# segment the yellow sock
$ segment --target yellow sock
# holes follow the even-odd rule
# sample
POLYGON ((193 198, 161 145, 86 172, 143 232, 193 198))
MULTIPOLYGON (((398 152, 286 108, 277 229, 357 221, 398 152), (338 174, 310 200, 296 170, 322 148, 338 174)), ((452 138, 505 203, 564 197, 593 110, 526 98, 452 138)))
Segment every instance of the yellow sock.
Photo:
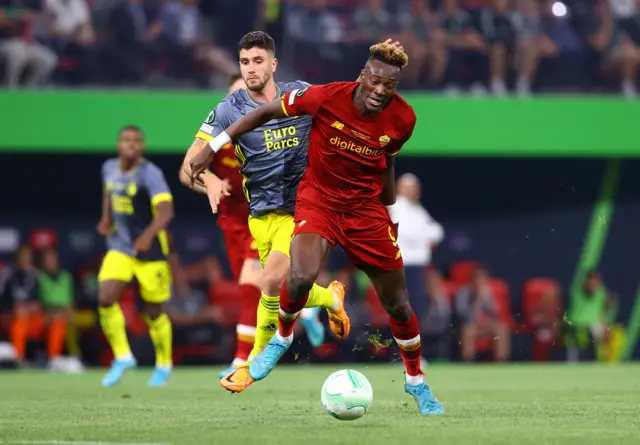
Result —
POLYGON ((267 344, 275 333, 278 325, 279 301, 279 296, 268 296, 262 292, 257 311, 257 319, 255 339, 250 358, 255 357, 267 344))
POLYGON ((127 337, 125 321, 120 305, 117 303, 109 307, 100 307, 99 310, 101 327, 112 349, 114 355, 116 359, 123 358, 131 358, 131 351, 127 337))
POLYGON ((162 313, 155 321, 145 316, 145 321, 149 327, 149 331, 156 353, 156 367, 172 367, 172 325, 166 313, 162 313))
POLYGON ((335 302, 335 298, 332 292, 328 288, 322 287, 315 283, 309 293, 309 297, 305 307, 321 307, 327 309, 333 309, 335 302))

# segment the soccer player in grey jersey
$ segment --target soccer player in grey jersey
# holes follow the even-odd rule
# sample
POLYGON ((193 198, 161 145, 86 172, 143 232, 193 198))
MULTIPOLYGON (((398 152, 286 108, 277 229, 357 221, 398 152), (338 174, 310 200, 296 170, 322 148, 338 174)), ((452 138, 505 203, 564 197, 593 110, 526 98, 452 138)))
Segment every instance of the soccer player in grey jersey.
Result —
MULTIPOLYGON (((257 326, 254 347, 249 360, 263 348, 275 332, 278 314, 280 289, 289 272, 289 244, 294 227, 293 214, 297 185, 303 174, 306 166, 307 141, 311 122, 306 118, 274 120, 235 142, 235 152, 242 166, 240 172, 244 175, 243 188, 250 208, 249 227, 252 235, 257 244, 263 269, 261 284, 262 295, 257 315, 257 326)), ((230 95, 211 112, 196 134, 196 139, 186 155, 183 165, 186 174, 190 177, 189 159, 207 145, 216 136, 243 115, 285 93, 309 85, 303 82, 276 83, 273 76, 278 64, 275 54, 275 44, 272 38, 264 32, 257 31, 246 34, 239 43, 240 70, 247 87, 230 95)), ((343 339, 349 332, 349 320, 343 306, 344 286, 334 281, 327 289, 314 284, 307 307, 322 307, 328 310, 331 330, 343 339)), ((213 213, 217 212, 220 197, 228 195, 227 185, 208 170, 193 187, 208 194, 213 213)), ((227 377, 220 382, 226 387, 227 377)))
POLYGON ((98 225, 98 232, 107 238, 108 251, 103 261, 99 274, 99 305, 100 323, 115 357, 111 367, 102 381, 103 386, 112 386, 119 382, 125 371, 136 366, 127 338, 124 316, 118 301, 133 276, 137 279, 145 306, 145 317, 156 352, 156 367, 148 386, 165 386, 172 370, 172 326, 162 304, 170 298, 172 277, 167 260, 169 247, 165 230, 173 217, 173 198, 162 172, 158 167, 143 157, 144 143, 142 131, 138 127, 130 125, 122 129, 118 136, 118 157, 105 162, 102 169, 102 175, 104 191, 102 217, 98 225))

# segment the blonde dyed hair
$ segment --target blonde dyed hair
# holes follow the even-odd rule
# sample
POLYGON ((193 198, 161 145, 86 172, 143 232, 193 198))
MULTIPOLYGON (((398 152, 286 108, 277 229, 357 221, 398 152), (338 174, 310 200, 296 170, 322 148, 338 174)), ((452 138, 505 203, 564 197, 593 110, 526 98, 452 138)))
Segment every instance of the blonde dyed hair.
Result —
POLYGON ((404 68, 408 63, 408 55, 400 48, 391 44, 382 42, 372 45, 369 50, 372 58, 377 59, 400 68, 404 68))

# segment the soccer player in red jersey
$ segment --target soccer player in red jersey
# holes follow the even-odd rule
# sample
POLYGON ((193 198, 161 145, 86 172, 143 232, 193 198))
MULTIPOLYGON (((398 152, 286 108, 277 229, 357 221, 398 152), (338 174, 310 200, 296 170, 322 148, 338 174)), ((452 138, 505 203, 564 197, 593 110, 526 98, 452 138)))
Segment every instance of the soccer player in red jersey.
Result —
MULTIPOLYGON (((401 48, 383 42, 370 48, 371 55, 362 72, 361 82, 338 82, 291 91, 278 100, 258 108, 237 121, 209 144, 214 153, 232 140, 270 120, 287 116, 312 115, 314 119, 310 137, 307 169, 298 190, 295 214, 296 227, 291 245, 291 269, 289 277, 281 289, 278 332, 248 367, 239 368, 236 373, 245 373, 245 389, 254 381, 266 378, 293 341, 293 326, 325 259, 334 245, 339 244, 355 264, 368 274, 389 317, 392 332, 400 351, 406 370, 405 391, 414 398, 422 414, 443 414, 444 410, 424 381, 421 369, 421 348, 418 322, 409 303, 402 260, 396 240, 397 226, 393 218, 393 206, 395 202, 394 157, 412 134, 416 121, 414 110, 395 92, 403 69, 409 59, 401 48)), ((203 150, 190 161, 193 181, 207 168, 212 152, 203 150)))

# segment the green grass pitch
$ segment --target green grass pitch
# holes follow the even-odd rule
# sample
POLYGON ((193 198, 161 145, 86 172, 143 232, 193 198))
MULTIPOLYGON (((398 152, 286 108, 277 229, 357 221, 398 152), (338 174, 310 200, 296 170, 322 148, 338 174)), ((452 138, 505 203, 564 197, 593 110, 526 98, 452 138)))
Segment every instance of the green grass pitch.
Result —
POLYGON ((255 384, 243 394, 231 395, 219 387, 216 377, 218 369, 177 368, 168 387, 151 389, 144 386, 152 370, 142 369, 128 373, 120 386, 106 389, 100 387, 101 371, 91 371, 77 376, 42 372, 0 372, 0 444, 83 445, 112 444, 231 445, 298 445, 445 444, 449 445, 494 444, 514 445, 519 444, 640 444, 640 365, 508 365, 434 365, 429 368, 428 381, 447 410, 446 416, 425 417, 418 414, 416 406, 402 388, 402 367, 398 365, 375 366, 353 365, 370 379, 374 389, 374 401, 371 412, 357 421, 342 422, 332 418, 323 410, 319 394, 323 379, 340 366, 291 365, 279 367, 269 378, 255 384))

